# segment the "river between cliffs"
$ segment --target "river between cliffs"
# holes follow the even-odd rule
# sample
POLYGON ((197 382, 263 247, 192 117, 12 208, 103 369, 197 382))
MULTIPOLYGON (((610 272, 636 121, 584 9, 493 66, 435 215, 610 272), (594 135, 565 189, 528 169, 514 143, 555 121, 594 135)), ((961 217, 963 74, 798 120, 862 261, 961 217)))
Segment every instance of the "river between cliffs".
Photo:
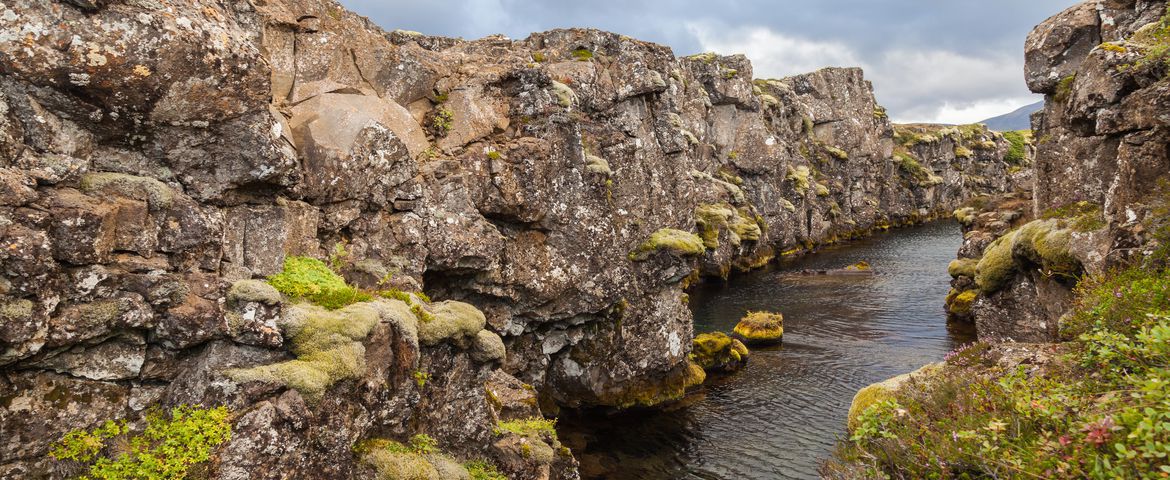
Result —
POLYGON ((665 411, 624 413, 615 415, 579 412, 562 415, 558 431, 580 460, 583 479, 817 479, 817 467, 844 433, 845 416, 854 393, 861 387, 942 359, 947 352, 973 339, 973 332, 947 323, 942 304, 949 287, 947 268, 962 240, 958 225, 948 221, 920 226, 895 230, 732 278, 728 284, 699 284, 689 297, 697 333, 716 330, 729 332, 747 310, 779 311, 785 315, 785 334, 783 347, 753 350, 748 366, 735 375, 710 379, 702 392, 665 411), (873 277, 791 276, 797 270, 839 268, 865 259, 877 272, 873 277))

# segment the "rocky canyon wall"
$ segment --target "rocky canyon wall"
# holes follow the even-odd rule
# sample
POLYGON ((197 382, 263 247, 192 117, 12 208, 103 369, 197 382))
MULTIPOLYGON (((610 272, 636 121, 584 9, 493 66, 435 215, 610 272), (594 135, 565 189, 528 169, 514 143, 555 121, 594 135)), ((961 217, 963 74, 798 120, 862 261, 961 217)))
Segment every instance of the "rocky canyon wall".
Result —
POLYGON ((1155 47, 1165 43, 1166 1, 1087 1, 1068 9, 1035 28, 1026 43, 1026 78, 1030 90, 1046 95, 1045 109, 1033 116, 1036 152, 1034 190, 1030 199, 1025 195, 978 202, 957 213, 966 226, 966 241, 952 270, 956 288, 948 302, 951 312, 974 320, 982 339, 1036 342, 1059 340, 1061 319, 1071 306, 1072 289, 1085 275, 1097 275, 1145 256, 1157 243, 1148 222, 1163 217, 1170 167, 1168 117, 1170 102, 1166 67, 1155 47))
POLYGON ((429 434, 454 456, 489 458, 513 477, 573 477, 573 459, 552 437, 501 433, 498 422, 540 416, 535 390, 543 407, 654 405, 677 397, 697 380, 687 360, 693 327, 682 289, 697 275, 717 277, 763 265, 780 255, 948 213, 972 196, 1008 191, 1028 178, 1005 158, 1012 143, 980 127, 913 126, 898 137, 860 70, 835 68, 778 80, 756 80, 746 57, 706 54, 677 58, 665 47, 595 30, 554 30, 517 41, 498 36, 471 41, 384 30, 326 0, 153 2, 8 0, 0 6, 0 345, 0 478, 61 477, 74 467, 46 457, 50 444, 68 431, 115 418, 139 418, 149 405, 227 405, 233 413, 234 436, 215 454, 207 475, 218 479, 363 475, 351 448, 363 440, 429 434), (281 272, 290 257, 329 258, 349 283, 370 291, 386 289, 430 294, 378 299, 331 311, 289 302, 260 280, 281 272))

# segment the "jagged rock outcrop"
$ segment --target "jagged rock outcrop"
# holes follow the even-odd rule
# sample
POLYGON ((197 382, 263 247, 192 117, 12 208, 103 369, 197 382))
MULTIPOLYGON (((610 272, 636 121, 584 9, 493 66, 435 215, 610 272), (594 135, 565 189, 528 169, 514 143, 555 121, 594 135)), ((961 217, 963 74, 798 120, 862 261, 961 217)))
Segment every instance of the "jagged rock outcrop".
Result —
POLYGON ((973 158, 956 155, 957 147, 917 147, 921 169, 908 170, 894 155, 893 129, 859 69, 829 69, 781 80, 754 80, 746 57, 706 54, 677 59, 668 48, 596 30, 554 30, 517 41, 497 36, 471 41, 384 31, 328 0, 133 2, 14 0, 0 4, 0 344, 0 477, 50 477, 58 467, 45 456, 54 438, 105 419, 139 416, 148 405, 225 404, 236 413, 233 439, 217 452, 210 477, 353 476, 359 467, 350 447, 364 439, 432 434, 450 454, 491 457, 515 477, 573 477, 573 459, 558 454, 542 463, 508 455, 522 440, 493 434, 493 422, 506 417, 484 391, 487 380, 507 374, 534 385, 544 406, 649 405, 676 398, 696 381, 689 355, 692 317, 680 296, 695 271, 718 277, 764 264, 777 255, 948 212, 969 195, 1004 190, 1003 137, 978 132, 989 146, 973 158), (269 368, 300 354, 293 306, 258 287, 292 255, 323 258, 340 257, 348 282, 367 289, 396 288, 462 302, 485 316, 475 332, 420 340, 397 300, 379 300, 337 319, 369 326, 345 342, 346 375, 304 390, 269 368))
POLYGON ((1041 342, 1059 340, 1061 318, 1071 306, 1072 289, 1083 275, 1097 275, 1145 254, 1155 240, 1143 224, 1165 195, 1170 167, 1168 117, 1170 94, 1165 59, 1157 56, 1164 49, 1167 8, 1165 1, 1085 1, 1053 17, 1033 31, 1026 44, 1026 78, 1032 91, 1046 95, 1045 109, 1034 116, 1035 156, 1033 203, 1023 212, 1017 199, 983 201, 956 213, 968 228, 959 261, 951 266, 956 288, 948 301, 951 311, 973 319, 982 339, 1041 342))

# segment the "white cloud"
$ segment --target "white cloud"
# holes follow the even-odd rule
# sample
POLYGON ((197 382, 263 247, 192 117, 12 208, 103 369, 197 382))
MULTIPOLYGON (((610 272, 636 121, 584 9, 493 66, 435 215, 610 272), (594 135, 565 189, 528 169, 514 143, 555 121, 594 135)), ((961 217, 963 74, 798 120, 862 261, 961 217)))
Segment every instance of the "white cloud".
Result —
POLYGON ((777 78, 814 71, 821 68, 831 66, 858 66, 862 62, 846 44, 835 42, 821 42, 784 35, 762 27, 724 31, 710 24, 704 23, 687 23, 687 30, 695 37, 705 50, 726 54, 743 53, 752 60, 754 72, 757 78, 777 78))
POLYGON ((848 45, 832 41, 818 41, 779 33, 764 27, 741 29, 721 29, 709 23, 687 23, 687 30, 696 38, 703 49, 725 54, 744 53, 752 60, 756 77, 780 77, 809 72, 828 66, 860 66, 874 85, 878 101, 887 107, 896 122, 969 123, 1009 112, 1037 100, 1029 95, 1023 83, 1022 59, 1012 55, 985 57, 970 56, 944 50, 922 50, 890 49, 875 57, 864 59, 848 45))

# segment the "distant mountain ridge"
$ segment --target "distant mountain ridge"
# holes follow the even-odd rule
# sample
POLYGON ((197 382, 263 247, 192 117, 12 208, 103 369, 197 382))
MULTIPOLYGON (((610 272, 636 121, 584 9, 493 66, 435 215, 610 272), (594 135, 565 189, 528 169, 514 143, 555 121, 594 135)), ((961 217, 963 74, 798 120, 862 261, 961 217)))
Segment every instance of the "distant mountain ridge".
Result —
POLYGON ((989 129, 1002 132, 1008 131, 1023 130, 1031 129, 1031 115, 1043 108, 1044 102, 1039 100, 1039 102, 1022 107, 1012 112, 984 120, 978 123, 986 124, 989 129))

